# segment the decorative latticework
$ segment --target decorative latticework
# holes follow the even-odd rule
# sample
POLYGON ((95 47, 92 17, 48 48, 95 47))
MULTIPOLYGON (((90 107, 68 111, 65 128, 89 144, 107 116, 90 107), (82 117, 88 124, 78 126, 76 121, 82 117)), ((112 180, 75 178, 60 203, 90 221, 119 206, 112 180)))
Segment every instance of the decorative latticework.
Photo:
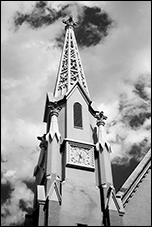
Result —
POLYGON ((86 81, 80 57, 74 32, 74 26, 76 25, 73 21, 72 17, 70 17, 67 21, 63 21, 66 25, 65 30, 66 28, 66 32, 63 50, 60 63, 59 68, 54 94, 55 97, 63 95, 71 89, 78 80, 86 92, 89 97, 89 92, 88 90, 86 81))

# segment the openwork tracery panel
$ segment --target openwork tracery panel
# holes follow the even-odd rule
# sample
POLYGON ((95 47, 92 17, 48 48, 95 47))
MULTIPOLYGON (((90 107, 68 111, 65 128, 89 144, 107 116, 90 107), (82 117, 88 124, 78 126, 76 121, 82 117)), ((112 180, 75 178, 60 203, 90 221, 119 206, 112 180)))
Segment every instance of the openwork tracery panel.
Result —
POLYGON ((57 87, 56 88, 57 90, 55 96, 64 94, 68 91, 69 91, 72 86, 78 81, 80 82, 80 83, 87 93, 89 96, 89 94, 85 78, 84 74, 80 57, 76 41, 73 29, 72 28, 68 28, 66 32, 65 43, 64 45, 63 52, 60 64, 58 75, 57 87))

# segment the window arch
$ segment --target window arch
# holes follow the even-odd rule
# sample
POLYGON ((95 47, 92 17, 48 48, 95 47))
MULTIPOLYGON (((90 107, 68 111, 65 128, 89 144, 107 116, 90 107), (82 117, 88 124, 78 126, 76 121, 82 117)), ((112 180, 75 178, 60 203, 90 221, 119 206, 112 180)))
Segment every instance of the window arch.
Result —
POLYGON ((82 120, 82 105, 80 103, 76 102, 75 104, 74 102, 74 108, 73 106, 74 110, 74 127, 78 128, 82 128, 83 127, 82 120))

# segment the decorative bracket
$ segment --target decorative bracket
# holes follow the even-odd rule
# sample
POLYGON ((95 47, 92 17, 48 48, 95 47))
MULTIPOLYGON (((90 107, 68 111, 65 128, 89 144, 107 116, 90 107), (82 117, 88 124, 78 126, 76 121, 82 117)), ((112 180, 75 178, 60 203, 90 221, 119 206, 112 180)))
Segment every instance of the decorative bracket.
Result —
POLYGON ((58 106, 57 102, 50 102, 48 106, 49 108, 49 112, 51 119, 49 131, 49 134, 51 137, 52 140, 55 134, 56 135, 59 142, 61 138, 61 135, 59 131, 58 123, 57 118, 59 114, 59 113, 62 108, 58 106))
POLYGON ((52 117, 54 115, 58 117, 59 113, 62 108, 58 106, 57 102, 56 101, 54 102, 50 102, 48 106, 49 108, 49 113, 52 117))
POLYGON ((40 144, 39 147, 42 148, 46 149, 47 147, 47 145, 46 134, 42 134, 44 135, 41 137, 39 136, 36 138, 42 142, 40 144))
POLYGON ((105 124, 104 120, 108 119, 107 118, 107 116, 105 116, 103 111, 99 112, 98 111, 95 115, 96 120, 97 118, 97 123, 96 123, 99 128, 100 125, 104 126, 105 124))

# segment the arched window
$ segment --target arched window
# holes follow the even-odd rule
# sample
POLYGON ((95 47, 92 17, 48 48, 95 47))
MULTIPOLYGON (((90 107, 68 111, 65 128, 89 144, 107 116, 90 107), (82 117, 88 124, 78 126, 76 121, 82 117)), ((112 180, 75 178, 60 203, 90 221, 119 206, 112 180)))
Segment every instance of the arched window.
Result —
POLYGON ((76 102, 75 104, 74 102, 74 127, 81 128, 83 127, 82 120, 82 105, 80 103, 76 102))

